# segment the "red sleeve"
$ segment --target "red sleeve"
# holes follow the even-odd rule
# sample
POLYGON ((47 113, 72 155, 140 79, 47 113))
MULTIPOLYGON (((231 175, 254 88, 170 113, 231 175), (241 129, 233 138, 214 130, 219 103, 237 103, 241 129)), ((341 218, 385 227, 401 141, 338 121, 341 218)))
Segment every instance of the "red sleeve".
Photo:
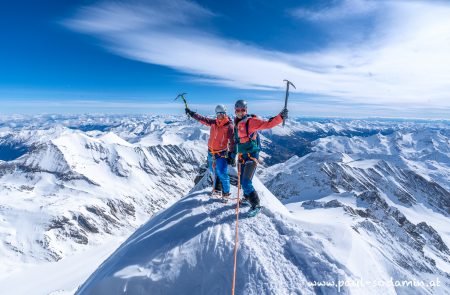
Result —
POLYGON ((280 114, 266 121, 258 117, 255 117, 249 118, 249 134, 251 134, 256 131, 266 129, 270 129, 280 124, 283 120, 280 114))
POLYGON ((196 113, 194 113, 192 117, 193 118, 202 124, 208 126, 214 125, 216 122, 216 120, 215 119, 211 119, 203 116, 196 113))

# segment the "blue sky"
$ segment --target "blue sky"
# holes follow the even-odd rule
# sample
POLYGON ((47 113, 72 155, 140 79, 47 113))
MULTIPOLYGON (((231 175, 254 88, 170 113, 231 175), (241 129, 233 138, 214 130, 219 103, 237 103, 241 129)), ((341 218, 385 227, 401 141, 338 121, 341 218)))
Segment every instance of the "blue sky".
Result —
POLYGON ((178 92, 186 92, 193 109, 209 113, 217 103, 225 103, 230 109, 237 98, 248 99, 252 112, 267 115, 278 112, 283 105, 284 87, 283 79, 291 79, 298 89, 291 94, 289 108, 293 116, 450 118, 450 5, 448 1, 391 0, 271 1, 258 0, 224 1, 153 0, 149 1, 69 1, 12 1, 0 10, 0 90, 0 113, 87 113, 91 112, 132 113, 182 113, 181 104, 172 101, 178 92))

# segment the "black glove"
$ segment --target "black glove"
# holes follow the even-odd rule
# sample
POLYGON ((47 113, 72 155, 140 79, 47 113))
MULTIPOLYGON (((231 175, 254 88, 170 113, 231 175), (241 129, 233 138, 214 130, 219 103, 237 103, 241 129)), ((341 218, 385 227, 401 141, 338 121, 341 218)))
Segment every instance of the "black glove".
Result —
POLYGON ((196 113, 192 111, 188 108, 185 108, 185 111, 186 115, 191 116, 189 117, 194 117, 192 116, 196 113))
POLYGON ((283 120, 287 119, 288 117, 288 112, 287 108, 283 108, 283 109, 280 113, 281 116, 283 120))
POLYGON ((233 167, 237 166, 236 165, 236 155, 234 154, 228 154, 227 160, 227 164, 232 166, 233 167))

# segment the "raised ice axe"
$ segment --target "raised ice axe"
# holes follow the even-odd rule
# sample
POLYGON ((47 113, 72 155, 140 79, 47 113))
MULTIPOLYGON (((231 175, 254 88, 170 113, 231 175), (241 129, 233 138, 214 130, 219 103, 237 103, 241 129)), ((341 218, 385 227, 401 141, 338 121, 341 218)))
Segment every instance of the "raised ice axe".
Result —
POLYGON ((188 93, 180 93, 182 94, 178 94, 176 98, 173 100, 176 100, 181 97, 185 105, 185 108, 188 108, 187 102, 184 96, 188 93))
MULTIPOLYGON (((285 79, 285 80, 282 81, 286 82, 286 88, 285 103, 284 108, 287 109, 287 105, 289 93, 289 87, 291 84, 293 88, 294 86, 294 89, 296 89, 295 85, 291 82, 290 81, 285 79)), ((285 119, 283 119, 283 124, 281 125, 285 126, 285 119)))

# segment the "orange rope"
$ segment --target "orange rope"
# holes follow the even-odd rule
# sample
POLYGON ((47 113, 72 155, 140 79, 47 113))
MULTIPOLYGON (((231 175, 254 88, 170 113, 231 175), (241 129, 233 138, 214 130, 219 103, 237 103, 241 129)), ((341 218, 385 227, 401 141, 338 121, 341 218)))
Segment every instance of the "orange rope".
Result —
POLYGON ((236 222, 235 235, 234 256, 234 268, 233 272, 232 291, 232 295, 236 294, 235 293, 236 274, 237 262, 237 252, 238 242, 238 238, 239 210, 239 205, 240 185, 240 180, 241 166, 242 165, 238 164, 238 181, 237 188, 238 186, 236 201, 237 199, 236 212, 236 222))

